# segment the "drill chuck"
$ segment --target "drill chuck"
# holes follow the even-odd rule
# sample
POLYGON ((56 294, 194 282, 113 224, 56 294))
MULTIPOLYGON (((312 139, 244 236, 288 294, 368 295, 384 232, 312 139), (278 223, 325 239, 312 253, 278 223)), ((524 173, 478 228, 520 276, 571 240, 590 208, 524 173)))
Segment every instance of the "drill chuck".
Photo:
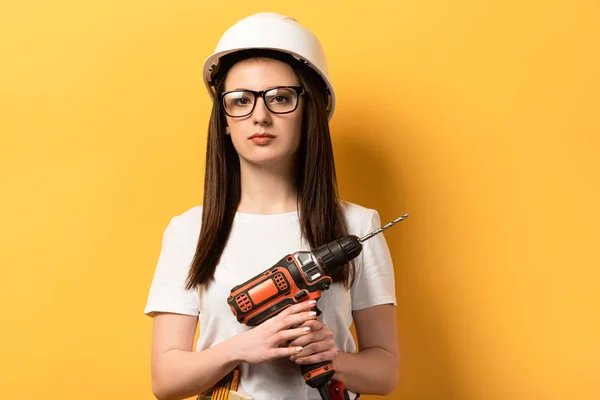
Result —
POLYGON ((353 235, 348 235, 312 250, 312 252, 325 272, 329 274, 336 274, 341 266, 345 265, 351 260, 358 256, 361 252, 363 247, 358 237, 353 235))

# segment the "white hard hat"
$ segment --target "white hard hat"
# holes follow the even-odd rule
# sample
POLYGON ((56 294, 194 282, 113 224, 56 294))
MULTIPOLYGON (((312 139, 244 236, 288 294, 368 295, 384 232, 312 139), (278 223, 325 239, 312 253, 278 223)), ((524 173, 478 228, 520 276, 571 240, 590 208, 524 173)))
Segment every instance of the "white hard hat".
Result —
POLYGON ((212 83, 212 73, 216 71, 220 57, 239 51, 251 49, 264 49, 280 51, 291 55, 316 71, 321 77, 325 83, 329 92, 328 117, 331 121, 335 107, 335 95, 329 75, 324 51, 317 37, 293 18, 275 13, 265 12, 252 15, 239 21, 227 30, 221 38, 213 54, 206 59, 203 69, 203 79, 213 101, 215 97, 215 89, 212 83))

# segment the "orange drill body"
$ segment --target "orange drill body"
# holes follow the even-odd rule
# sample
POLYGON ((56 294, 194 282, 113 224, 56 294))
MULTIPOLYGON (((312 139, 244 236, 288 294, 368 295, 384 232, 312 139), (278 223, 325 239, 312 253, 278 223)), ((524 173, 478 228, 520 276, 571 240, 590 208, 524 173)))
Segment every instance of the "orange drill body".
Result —
POLYGON ((285 256, 272 267, 240 285, 233 288, 227 301, 233 313, 239 322, 251 326, 256 326, 279 313, 291 305, 309 300, 319 300, 322 290, 326 290, 331 285, 332 279, 329 275, 326 267, 316 259, 311 252, 297 252, 285 256))

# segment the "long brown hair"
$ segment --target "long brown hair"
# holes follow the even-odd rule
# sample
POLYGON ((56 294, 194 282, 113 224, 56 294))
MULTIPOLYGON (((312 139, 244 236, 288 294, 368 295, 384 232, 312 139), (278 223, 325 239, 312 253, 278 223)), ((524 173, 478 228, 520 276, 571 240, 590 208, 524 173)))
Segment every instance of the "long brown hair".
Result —
MULTIPOLYGON (((301 142, 296 153, 295 178, 298 196, 297 202, 302 235, 312 248, 328 243, 347 234, 347 228, 338 192, 333 152, 326 109, 328 102, 326 86, 318 74, 311 68, 284 53, 266 50, 248 50, 235 53, 221 60, 219 70, 213 79, 217 95, 213 104, 209 122, 201 229, 195 254, 189 270, 186 288, 191 289, 199 285, 208 284, 214 277, 214 273, 227 242, 241 196, 241 186, 239 157, 233 145, 230 135, 226 135, 226 120, 219 94, 223 92, 226 73, 232 65, 243 59, 253 57, 265 57, 277 59, 291 65, 305 91, 301 142)), ((347 290, 354 283, 355 267, 352 261, 348 266, 340 268, 340 273, 333 277, 335 282, 341 282, 347 290)), ((289 249, 291 253, 301 249, 289 249)))

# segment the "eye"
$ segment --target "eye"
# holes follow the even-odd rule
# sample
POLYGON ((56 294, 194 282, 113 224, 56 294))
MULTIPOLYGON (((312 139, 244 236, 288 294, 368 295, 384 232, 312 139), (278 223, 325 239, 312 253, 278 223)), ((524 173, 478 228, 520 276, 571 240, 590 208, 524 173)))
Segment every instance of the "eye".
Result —
POLYGON ((286 102, 289 101, 288 97, 287 97, 283 95, 277 95, 272 98, 271 101, 273 103, 281 104, 286 102))
POLYGON ((241 97, 234 100, 234 105, 241 106, 247 105, 252 103, 251 102, 249 99, 241 97))
POLYGON ((243 108, 253 106, 254 97, 252 93, 245 92, 241 91, 237 91, 235 92, 231 92, 225 95, 225 106, 230 108, 233 107, 243 108))

